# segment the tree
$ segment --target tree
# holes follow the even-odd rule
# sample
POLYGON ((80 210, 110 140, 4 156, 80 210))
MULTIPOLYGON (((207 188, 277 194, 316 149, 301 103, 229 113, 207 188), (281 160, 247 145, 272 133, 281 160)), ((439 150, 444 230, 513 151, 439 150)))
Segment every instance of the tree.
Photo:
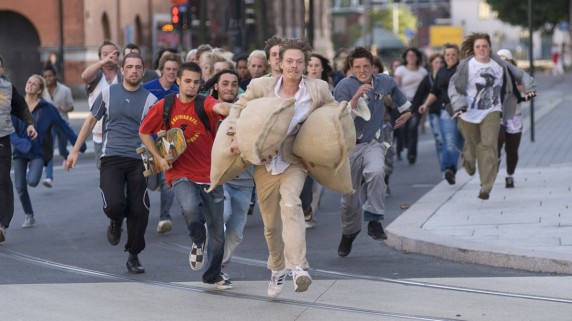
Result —
MULTIPOLYGON (((569 4, 569 0, 552 0, 548 1, 532 0, 532 30, 545 29, 548 23, 548 31, 551 31, 560 21, 568 20, 569 4)), ((528 1, 520 0, 485 0, 490 5, 492 10, 497 11, 499 19, 512 25, 528 28, 528 1)))
MULTIPOLYGON (((410 39, 405 35, 406 30, 408 29, 417 31, 417 19, 408 8, 403 6, 399 6, 397 10, 398 22, 398 38, 404 43, 408 44, 410 39)), ((382 27, 390 31, 393 31, 393 10, 374 10, 369 13, 372 24, 373 25, 378 22, 380 23, 382 27)))

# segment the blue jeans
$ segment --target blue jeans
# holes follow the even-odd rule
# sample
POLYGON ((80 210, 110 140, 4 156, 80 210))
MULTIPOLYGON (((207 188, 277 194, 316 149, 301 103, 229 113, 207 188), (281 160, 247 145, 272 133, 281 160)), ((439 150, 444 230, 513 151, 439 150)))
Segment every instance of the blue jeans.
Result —
POLYGON ((433 133, 435 142, 437 155, 440 165, 441 163, 441 158, 443 146, 444 142, 439 123, 440 123, 440 114, 433 113, 429 113, 429 121, 432 132, 433 133))
POLYGON ((241 242, 243 238, 243 232, 246 221, 251 199, 253 187, 240 186, 229 184, 223 184, 225 198, 224 205, 224 221, 226 226, 223 265, 226 265, 230 260, 235 249, 241 242))
POLYGON ((13 160, 15 180, 15 186, 21 202, 25 214, 30 215, 34 214, 30 198, 27 187, 27 185, 34 187, 36 187, 41 179, 44 163, 42 158, 35 158, 31 160, 23 158, 17 158, 13 160))
MULTIPOLYGON (((63 158, 65 160, 69 154, 69 152, 67 149, 68 137, 62 129, 57 126, 53 126, 51 131, 52 133, 54 145, 57 145, 59 153, 63 158)), ((45 174, 46 178, 53 179, 53 157, 46 166, 45 170, 45 174)))
POLYGON ((207 262, 205 270, 202 277, 203 282, 212 284, 220 276, 225 244, 223 210, 224 212, 224 192, 222 186, 218 186, 210 193, 204 192, 209 186, 206 184, 198 184, 185 178, 179 178, 172 181, 172 189, 176 198, 180 205, 188 227, 190 237, 195 244, 203 244, 206 240, 206 234, 204 223, 206 222, 208 230, 207 262))
POLYGON ((450 117, 449 113, 445 110, 441 110, 439 125, 443 138, 443 146, 441 160, 441 170, 443 173, 446 169, 450 169, 456 173, 458 165, 458 161, 460 153, 462 150, 464 142, 463 138, 457 127, 457 120, 450 117))

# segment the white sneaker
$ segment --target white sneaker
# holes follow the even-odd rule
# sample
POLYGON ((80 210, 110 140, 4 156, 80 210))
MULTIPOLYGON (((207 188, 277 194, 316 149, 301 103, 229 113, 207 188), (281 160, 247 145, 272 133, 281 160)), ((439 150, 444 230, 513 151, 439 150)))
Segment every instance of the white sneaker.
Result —
POLYGON ((6 237, 5 238, 6 232, 6 228, 4 226, 0 225, 0 243, 4 242, 6 237))
POLYGON ((172 224, 171 220, 170 220, 166 219, 168 220, 163 220, 159 221, 157 228, 157 232, 160 233, 164 233, 168 232, 172 230, 172 224))
POLYGON ((305 222, 305 228, 307 229, 311 229, 315 227, 316 223, 316 222, 315 218, 312 218, 312 220, 308 221, 305 222))
POLYGON ((31 227, 35 224, 35 220, 34 215, 27 215, 25 220, 22 226, 23 228, 27 228, 31 227))
POLYGON ((292 274, 295 288, 295 292, 304 292, 308 289, 312 282, 312 280, 308 272, 297 266, 292 270, 292 274))
POLYGON ((288 272, 286 269, 284 269, 280 271, 272 271, 272 274, 267 293, 270 298, 275 298, 279 296, 279 295, 282 291, 284 286, 284 282, 288 272))
POLYGON ((229 279, 228 275, 223 272, 221 272, 220 277, 215 283, 217 289, 222 290, 232 289, 232 284, 229 279))
POLYGON ((53 184, 53 182, 51 178, 47 178, 43 181, 43 185, 49 188, 52 188, 53 184))

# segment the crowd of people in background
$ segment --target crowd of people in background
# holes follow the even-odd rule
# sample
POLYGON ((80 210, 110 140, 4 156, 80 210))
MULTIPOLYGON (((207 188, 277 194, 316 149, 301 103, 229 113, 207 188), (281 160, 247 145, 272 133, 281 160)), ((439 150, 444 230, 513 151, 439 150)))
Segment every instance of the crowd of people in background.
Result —
MULTIPOLYGON (((306 291, 312 282, 306 257, 305 232, 316 225, 320 199, 325 188, 309 176, 303 165, 286 160, 281 149, 271 161, 250 167, 236 178, 208 193, 211 151, 220 121, 227 117, 235 122, 248 101, 263 97, 297 98, 294 120, 289 129, 289 135, 295 135, 298 127, 314 109, 325 103, 347 101, 354 120, 357 146, 349 156, 353 194, 342 195, 340 202, 341 240, 338 246, 338 256, 345 257, 351 253, 353 242, 367 220, 367 234, 376 241, 387 239, 382 225, 393 162, 405 158, 412 167, 419 161, 417 149, 419 132, 427 123, 433 134, 440 173, 453 186, 460 161, 469 175, 479 173, 481 188, 477 197, 488 200, 498 171, 502 146, 506 151, 507 165, 506 188, 514 188, 522 121, 519 103, 536 96, 534 79, 516 67, 511 52, 505 49, 494 53, 488 34, 474 33, 462 45, 446 44, 427 58, 418 48, 406 48, 400 58, 388 62, 388 69, 379 58, 363 47, 338 50, 332 61, 303 41, 272 36, 263 48, 236 55, 229 51, 204 44, 187 52, 167 48, 159 50, 152 66, 145 67, 140 48, 135 44, 127 44, 123 50, 113 42, 103 41, 98 49, 99 60, 86 68, 82 75, 91 112, 77 136, 69 127, 67 114, 75 109, 70 89, 59 81, 57 72, 51 65, 29 77, 22 97, 6 78, 0 77, 0 89, 9 94, 11 101, 0 101, 0 121, 13 123, 13 127, 0 129, 1 204, 13 204, 12 185, 9 172, 12 157, 15 174, 15 186, 25 214, 23 227, 33 227, 35 218, 27 186, 37 187, 46 166, 44 184, 47 188, 58 187, 53 173, 55 145, 67 170, 76 166, 78 153, 86 150, 85 141, 92 136, 104 203, 103 211, 109 219, 106 236, 111 245, 119 244, 125 219, 127 231, 127 268, 130 273, 145 273, 138 256, 145 247, 144 234, 148 224, 149 200, 145 189, 161 191, 160 215, 156 233, 168 233, 172 228, 171 207, 175 198, 186 221, 191 241, 189 264, 194 271, 204 269, 203 281, 222 289, 233 288, 226 268, 243 237, 243 230, 254 203, 258 200, 269 251, 268 267, 272 274, 267 295, 273 299, 279 295, 290 271, 297 292, 306 291), (181 126, 191 128, 194 136, 185 154, 172 165, 162 159, 164 173, 145 179, 141 160, 134 150, 143 143, 156 158, 161 158, 154 148, 153 135, 162 129, 181 126), (174 94, 175 99, 166 106, 166 97, 174 94), (360 114, 360 108, 367 109, 368 118, 360 114), (176 115, 191 115, 197 122, 176 115), (74 146, 70 153, 67 148, 68 140, 74 146), (8 136, 15 151, 9 150, 8 136), (170 118, 164 122, 166 108, 170 118)), ((13 213, 13 205, 0 208, 0 242, 4 241, 13 213)), ((5 67, 0 56, 0 76, 5 67)))

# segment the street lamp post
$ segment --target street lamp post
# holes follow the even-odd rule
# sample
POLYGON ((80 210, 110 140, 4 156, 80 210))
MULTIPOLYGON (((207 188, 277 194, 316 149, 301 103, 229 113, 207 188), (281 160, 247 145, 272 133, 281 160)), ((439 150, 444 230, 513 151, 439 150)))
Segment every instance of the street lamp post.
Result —
MULTIPOLYGON (((532 18, 532 0, 528 0, 528 18, 529 40, 529 54, 530 76, 533 77, 534 75, 534 68, 533 45, 533 41, 532 18)), ((534 98, 530 98, 530 128, 531 142, 535 141, 534 115, 534 98)))

